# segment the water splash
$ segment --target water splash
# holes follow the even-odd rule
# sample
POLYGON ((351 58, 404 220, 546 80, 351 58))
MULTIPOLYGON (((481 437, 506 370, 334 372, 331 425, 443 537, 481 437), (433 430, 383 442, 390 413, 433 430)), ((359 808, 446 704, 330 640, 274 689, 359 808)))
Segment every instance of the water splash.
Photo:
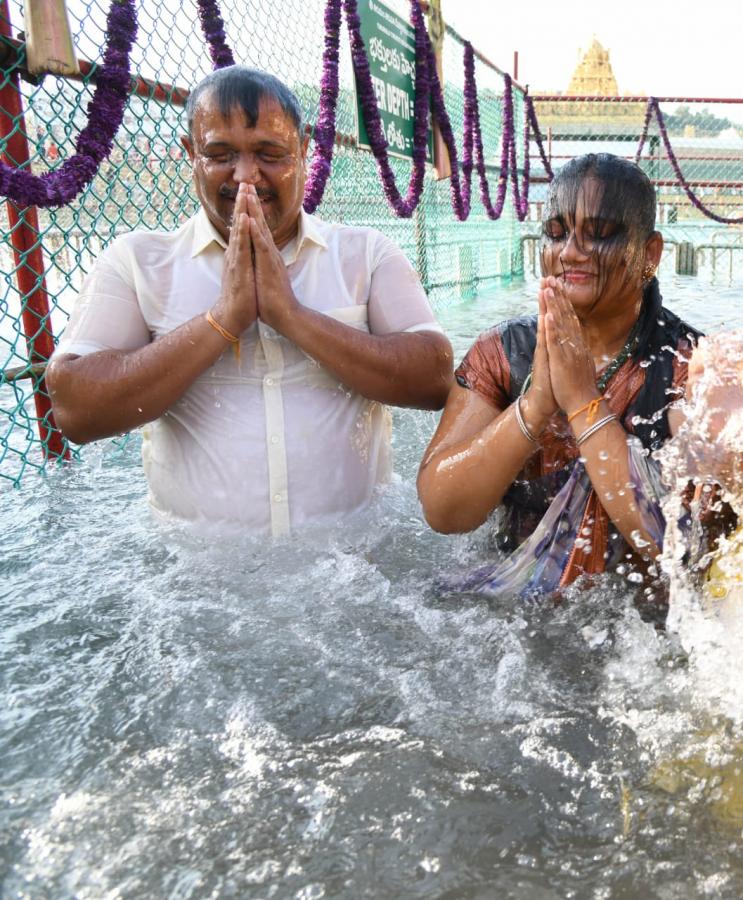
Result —
POLYGON ((738 518, 743 514, 743 352, 743 334, 726 334, 705 340, 692 360, 688 399, 683 408, 685 419, 675 439, 661 452, 664 476, 670 488, 665 511, 668 528, 662 565, 670 580, 669 629, 677 634, 689 657, 695 688, 714 712, 720 712, 739 723, 743 721, 743 686, 739 662, 743 641, 743 536, 735 532, 721 536, 717 545, 711 547, 703 532, 725 513, 725 503, 738 518), (690 504, 690 483, 697 485, 690 504))

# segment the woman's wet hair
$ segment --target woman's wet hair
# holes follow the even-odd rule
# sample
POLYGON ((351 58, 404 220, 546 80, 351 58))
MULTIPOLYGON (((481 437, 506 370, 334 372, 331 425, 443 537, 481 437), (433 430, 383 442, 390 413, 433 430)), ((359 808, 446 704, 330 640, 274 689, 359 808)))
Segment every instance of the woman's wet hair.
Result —
POLYGON ((223 117, 227 119, 236 107, 242 109, 249 127, 254 127, 258 119, 260 102, 264 99, 274 99, 296 128, 301 142, 303 135, 303 114, 298 99, 290 89, 276 77, 260 70, 241 65, 234 65, 216 70, 208 75, 192 89, 186 104, 186 114, 188 133, 192 134, 193 118, 200 99, 206 91, 211 92, 223 117))
POLYGON ((574 228, 578 207, 582 204, 584 218, 587 211, 592 219, 591 247, 586 245, 585 236, 576 234, 574 239, 582 251, 596 259, 598 278, 596 304, 600 301, 610 273, 622 264, 626 283, 636 280, 642 291, 642 302, 634 333, 636 340, 631 357, 646 366, 645 379, 632 405, 635 433, 649 451, 659 447, 669 438, 668 407, 676 398, 673 385, 678 342, 686 340, 692 347, 700 336, 698 331, 683 327, 680 319, 664 308, 657 277, 641 282, 645 259, 645 246, 655 230, 655 191, 646 174, 635 164, 608 153, 589 153, 572 160, 559 171, 552 183, 544 220, 543 253, 548 252, 552 239, 548 230, 553 225, 566 235, 574 228), (587 189, 593 183, 599 188, 594 196, 587 189))
POLYGON ((635 432, 647 449, 657 449, 670 435, 667 408, 677 398, 673 386, 678 341, 687 341, 690 347, 696 344, 700 333, 683 325, 677 317, 664 308, 657 277, 642 283, 641 274, 645 264, 645 245, 655 231, 656 197, 652 183, 637 165, 610 154, 586 154, 568 162, 558 173, 552 183, 544 220, 543 255, 558 238, 550 237, 549 228, 554 225, 566 235, 573 230, 579 205, 591 215, 593 229, 590 248, 584 235, 574 235, 578 247, 597 260, 598 279, 597 304, 606 285, 610 271, 617 265, 624 265, 626 282, 636 279, 642 290, 640 313, 634 331, 636 339, 631 356, 646 366, 646 377, 632 405, 635 432), (598 189, 594 195, 589 189, 594 184, 598 189))
POLYGON ((655 230, 656 202, 655 190, 648 178, 636 164, 608 153, 585 154, 570 161, 559 170, 551 185, 544 217, 542 253, 548 253, 551 246, 573 230, 579 205, 583 207, 583 215, 590 217, 590 227, 573 236, 580 250, 597 259, 597 300, 601 297, 611 270, 620 265, 624 266, 626 281, 639 280, 644 266, 645 245, 655 230))

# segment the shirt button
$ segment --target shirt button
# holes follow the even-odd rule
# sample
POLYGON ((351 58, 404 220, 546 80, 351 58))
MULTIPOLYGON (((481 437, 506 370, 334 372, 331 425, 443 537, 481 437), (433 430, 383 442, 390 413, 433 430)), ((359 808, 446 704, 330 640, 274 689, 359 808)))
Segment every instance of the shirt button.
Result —
POLYGON ((282 495, 280 493, 276 493, 274 496, 274 501, 278 503, 279 501, 280 503, 282 499, 282 495))
POLYGON ((272 386, 274 382, 273 378, 269 377, 264 378, 264 383, 268 386, 272 386))
POLYGON ((278 435, 273 435, 272 434, 270 440, 272 444, 276 444, 280 441, 278 435))

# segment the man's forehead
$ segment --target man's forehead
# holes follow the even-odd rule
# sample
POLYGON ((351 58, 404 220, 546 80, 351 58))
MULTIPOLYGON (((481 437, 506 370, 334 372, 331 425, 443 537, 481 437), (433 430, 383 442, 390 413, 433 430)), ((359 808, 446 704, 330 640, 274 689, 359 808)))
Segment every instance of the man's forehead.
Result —
POLYGON ((297 129, 292 117, 284 110, 277 99, 271 95, 265 94, 259 98, 256 109, 257 115, 255 121, 251 120, 247 110, 236 100, 228 110, 222 110, 216 90, 212 88, 203 92, 198 99, 194 112, 193 118, 194 124, 200 124, 207 119, 212 124, 220 120, 226 124, 236 124, 235 119, 246 128, 251 129, 258 127, 274 128, 281 131, 287 131, 291 129, 296 133, 297 129))

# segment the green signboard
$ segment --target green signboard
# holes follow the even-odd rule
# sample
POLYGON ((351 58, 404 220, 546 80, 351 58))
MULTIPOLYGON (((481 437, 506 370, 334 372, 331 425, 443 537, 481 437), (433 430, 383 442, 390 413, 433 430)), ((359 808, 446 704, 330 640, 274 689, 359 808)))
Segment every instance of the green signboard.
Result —
MULTIPOLYGON (((361 33, 365 44, 374 91, 390 155, 405 158, 413 158, 414 120, 415 52, 414 31, 410 24, 377 0, 358 0, 358 9, 361 21, 361 33)), ((371 149, 357 90, 356 94, 357 140, 360 148, 371 149)), ((432 132, 429 127, 427 161, 432 163, 433 151, 432 132)))

